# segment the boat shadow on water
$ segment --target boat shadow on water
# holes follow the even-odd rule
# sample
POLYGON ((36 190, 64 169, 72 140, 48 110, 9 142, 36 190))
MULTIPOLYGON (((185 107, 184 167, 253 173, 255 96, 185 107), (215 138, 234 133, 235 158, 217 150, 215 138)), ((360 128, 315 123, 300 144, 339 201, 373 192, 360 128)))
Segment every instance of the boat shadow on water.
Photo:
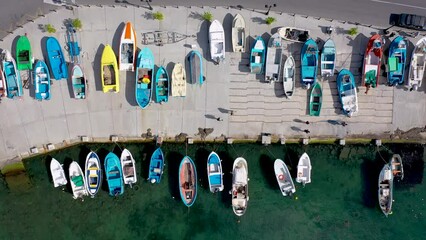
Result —
POLYGON ((275 159, 273 159, 269 156, 265 154, 261 154, 259 158, 259 163, 260 169, 264 179, 266 179, 267 186, 271 189, 277 189, 277 183, 274 172, 274 163, 275 159))
POLYGON ((179 169, 180 163, 184 156, 180 153, 178 152, 173 151, 166 153, 166 158, 165 156, 167 166, 168 174, 168 182, 169 190, 171 195, 175 200, 176 201, 181 201, 179 189, 179 169))
MULTIPOLYGON (((63 166, 62 166, 64 170, 65 176, 68 180, 70 179, 69 172, 69 167, 73 161, 73 159, 69 157, 66 157, 63 162, 63 166)), ((65 187, 63 187, 64 191, 68 193, 73 194, 73 193, 70 181, 69 180, 65 187)), ((50 160, 49 163, 50 165, 50 160)), ((53 184, 53 181, 52 182, 53 184)))
POLYGON ((228 193, 231 190, 232 186, 232 170, 234 159, 229 153, 228 151, 218 151, 217 153, 220 157, 222 161, 222 171, 224 175, 223 176, 224 189, 220 194, 220 198, 223 204, 227 205, 225 206, 230 206, 231 202, 231 199, 232 195, 228 193))
POLYGON ((140 174, 141 175, 143 180, 148 179, 149 175, 149 171, 150 161, 153 154, 157 147, 153 144, 145 144, 142 151, 141 149, 141 152, 140 157, 137 159, 141 159, 141 163, 140 174))
POLYGON ((198 186, 209 191, 209 185, 207 173, 207 160, 210 153, 206 148, 200 147, 202 148, 198 148, 195 154, 195 163, 197 170, 198 181, 198 186))

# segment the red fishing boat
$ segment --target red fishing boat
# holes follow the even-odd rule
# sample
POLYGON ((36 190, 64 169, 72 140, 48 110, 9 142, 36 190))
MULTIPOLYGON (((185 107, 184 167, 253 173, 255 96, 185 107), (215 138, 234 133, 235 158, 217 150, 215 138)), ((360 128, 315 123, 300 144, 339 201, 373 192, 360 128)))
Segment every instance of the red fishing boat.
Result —
POLYGON ((370 87, 375 88, 378 86, 378 80, 380 72, 381 63, 381 59, 383 54, 383 44, 381 36, 379 34, 375 34, 375 35, 371 37, 368 43, 366 51, 364 57, 364 63, 363 68, 362 83, 366 88, 366 95, 370 87))

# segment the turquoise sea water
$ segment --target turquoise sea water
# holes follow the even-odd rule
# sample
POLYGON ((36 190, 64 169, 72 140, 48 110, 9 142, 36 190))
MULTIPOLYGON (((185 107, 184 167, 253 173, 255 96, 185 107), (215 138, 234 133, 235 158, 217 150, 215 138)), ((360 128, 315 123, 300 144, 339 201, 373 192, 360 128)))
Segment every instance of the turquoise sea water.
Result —
POLYGON ((424 166, 424 146, 395 144, 377 148, 372 145, 349 145, 345 147, 334 145, 312 145, 304 146, 297 144, 263 146, 256 144, 200 144, 190 145, 165 143, 162 148, 166 156, 166 166, 161 184, 151 185, 146 180, 150 156, 156 147, 152 144, 99 144, 81 145, 58 151, 48 155, 25 160, 25 165, 32 188, 25 190, 10 189, 5 178, 0 178, 0 239, 7 239, 288 239, 423 239, 426 230, 426 186, 423 182, 424 166), (110 150, 120 154, 120 148, 126 147, 131 151, 137 162, 138 182, 134 188, 126 187, 124 196, 109 198, 105 181, 102 189, 95 198, 86 198, 84 202, 73 199, 69 187, 63 191, 53 188, 48 167, 52 156, 64 164, 65 170, 74 159, 83 167, 86 155, 92 149, 103 159, 110 150), (404 160, 405 176, 403 181, 395 183, 393 213, 387 219, 379 210, 377 200, 377 179, 382 166, 390 157, 393 152, 402 154, 404 160), (273 162, 278 157, 286 162, 294 177, 298 159, 305 150, 310 155, 312 164, 312 183, 303 187, 298 183, 295 198, 284 198, 279 191, 273 170, 273 162), (229 191, 232 177, 230 173, 233 161, 237 156, 243 156, 248 161, 250 202, 246 214, 238 219, 232 211, 229 191), (197 200, 191 208, 186 208, 180 199, 177 180, 179 164, 184 155, 189 155, 196 163, 199 181, 199 190, 197 200), (206 158, 213 149, 223 160, 225 187, 223 192, 215 194, 209 193, 206 175, 206 158))

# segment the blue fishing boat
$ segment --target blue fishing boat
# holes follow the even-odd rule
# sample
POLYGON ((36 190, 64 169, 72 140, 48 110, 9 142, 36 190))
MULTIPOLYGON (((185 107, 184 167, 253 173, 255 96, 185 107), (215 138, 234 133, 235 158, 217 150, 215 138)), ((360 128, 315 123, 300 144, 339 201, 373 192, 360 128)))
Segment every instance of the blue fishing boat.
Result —
POLYGON ((304 87, 308 89, 313 85, 316 83, 317 76, 318 58, 318 47, 316 43, 313 39, 308 39, 304 44, 302 48, 301 55, 301 82, 304 87))
POLYGON ((136 101, 142 109, 146 108, 150 102, 152 91, 152 85, 154 73, 154 56, 151 50, 147 46, 138 53, 136 69, 136 86, 135 91, 136 101))
POLYGON ((202 59, 203 59, 199 51, 193 50, 189 53, 188 60, 190 65, 190 69, 191 83, 194 84, 198 83, 201 85, 202 85, 204 81, 203 70, 203 64, 202 59))
POLYGON ((388 78, 388 84, 391 86, 404 84, 404 80, 406 60, 406 42, 402 36, 398 36, 391 42, 389 50, 388 67, 389 67, 388 78))
POLYGON ((223 182, 223 177, 221 161, 217 153, 213 152, 211 152, 207 160, 207 172, 209 184, 209 188, 211 192, 215 193, 221 191, 223 191, 224 187, 223 182))
POLYGON ((2 63, 3 71, 6 83, 7 93, 7 97, 12 99, 16 97, 21 97, 23 94, 23 88, 20 74, 17 70, 16 63, 10 52, 7 50, 3 50, 2 53, 2 63))
POLYGON ((196 199, 197 195, 197 174, 195 165, 193 161, 189 156, 185 156, 182 160, 180 164, 179 171, 179 183, 180 195, 183 202, 187 207, 191 207, 194 203, 196 199))
POLYGON ((101 186, 102 180, 101 162, 98 156, 95 152, 94 153, 93 151, 88 154, 86 158, 85 170, 86 176, 85 174, 86 179, 85 184, 86 182, 86 188, 89 194, 93 197, 97 194, 101 186))
POLYGON ((162 174, 163 174, 164 165, 164 155, 161 149, 162 148, 157 148, 154 152, 151 157, 149 168, 149 174, 148 181, 150 181, 152 183, 160 183, 162 174))
POLYGON ((57 39, 53 37, 49 37, 46 42, 46 49, 49 61, 50 70, 52 71, 53 78, 57 80, 63 79, 63 78, 67 79, 68 77, 67 65, 60 45, 57 39))
POLYGON ((258 36, 255 41, 254 45, 251 50, 250 67, 250 69, 251 73, 260 74, 262 75, 265 63, 266 48, 265 43, 261 36, 258 36))
POLYGON ((109 191, 110 196, 115 196, 122 195, 124 191, 124 185, 122 177, 123 176, 122 171, 122 170, 118 156, 111 152, 106 156, 106 157, 104 161, 105 170, 109 191))
POLYGON ((155 86, 155 102, 158 103, 168 102, 169 88, 169 78, 168 74, 166 70, 162 65, 157 71, 156 73, 155 86))
POLYGON ((321 76, 324 77, 330 77, 334 76, 336 57, 336 51, 334 41, 330 39, 328 39, 324 44, 321 56, 321 66, 320 64, 321 72, 321 76))
POLYGON ((80 63, 80 51, 81 49, 79 45, 78 39, 76 33, 77 32, 75 28, 71 25, 73 24, 68 24, 67 27, 66 37, 67 41, 67 48, 69 55, 71 63, 80 63))
POLYGON ((342 69, 339 73, 338 77, 337 78, 337 88, 339 95, 340 101, 342 105, 342 108, 345 114, 350 117, 354 115, 354 114, 358 112, 358 103, 356 86, 354 77, 352 73, 348 70, 346 69, 342 69))
POLYGON ((35 99, 38 100, 50 100, 51 94, 50 95, 51 89, 50 85, 51 81, 49 71, 47 66, 43 61, 39 60, 36 64, 34 71, 34 81, 35 99))

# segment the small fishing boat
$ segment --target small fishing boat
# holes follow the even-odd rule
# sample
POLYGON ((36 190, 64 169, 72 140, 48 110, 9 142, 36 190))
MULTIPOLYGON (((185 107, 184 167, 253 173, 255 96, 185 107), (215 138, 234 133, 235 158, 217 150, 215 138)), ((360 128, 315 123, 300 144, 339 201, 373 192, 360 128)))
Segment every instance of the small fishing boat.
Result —
POLYGON ((157 70, 156 74, 155 85, 155 102, 158 103, 168 102, 169 88, 169 77, 166 69, 162 66, 157 70))
POLYGON ((209 37, 210 51, 211 59, 217 63, 218 64, 223 61, 225 60, 225 37, 224 30, 222 25, 218 20, 214 20, 210 25, 209 30, 209 37))
POLYGON ((154 68, 154 57, 152 52, 149 48, 145 47, 139 52, 137 60, 136 75, 136 86, 135 91, 136 101, 142 109, 146 108, 149 104, 151 99, 152 91, 154 68))
POLYGON ((251 50, 250 67, 250 69, 251 73, 260 74, 264 73, 263 72, 265 61, 266 49, 265 44, 261 36, 258 36, 255 41, 254 45, 251 50))
POLYGON ((207 173, 209 184, 209 188, 212 193, 223 191, 224 188, 223 181, 222 167, 221 160, 216 152, 211 152, 207 159, 207 173))
POLYGON ((366 87, 366 95, 370 87, 375 88, 378 84, 378 80, 380 72, 381 63, 381 59, 383 54, 383 45, 381 36, 378 34, 374 34, 370 39, 367 46, 364 57, 363 71, 362 80, 362 85, 366 87))
POLYGON ((102 182, 102 175, 101 164, 100 160, 98 156, 95 152, 92 151, 87 155, 86 160, 85 166, 86 180, 85 178, 86 186, 88 192, 92 198, 97 194, 101 186, 102 182))
POLYGON ((406 42, 402 36, 398 36, 391 42, 389 50, 388 65, 388 71, 389 71, 387 75, 388 79, 388 86, 400 85, 404 84, 404 80, 406 60, 406 42))
POLYGON ((246 37, 245 30, 246 26, 244 18, 240 14, 236 14, 233 20, 232 29, 232 38, 233 52, 245 52, 246 37))
POLYGON ((308 39, 304 44, 301 53, 301 81, 303 86, 308 89, 313 85, 316 83, 317 76, 318 60, 318 47, 316 43, 313 39, 308 39))
POLYGON ((277 32, 271 36, 271 37, 268 42, 267 54, 266 58, 265 71, 265 81, 270 82, 277 82, 282 79, 279 78, 282 59, 282 39, 277 32))
POLYGON ((148 181, 150 181, 152 183, 160 183, 164 168, 164 155, 161 149, 162 148, 157 148, 154 152, 151 157, 149 168, 149 172, 148 181))
POLYGON ((3 71, 6 83, 7 91, 7 97, 12 99, 16 97, 21 97, 23 94, 23 88, 22 84, 21 77, 16 67, 16 63, 10 52, 7 50, 3 50, 2 53, 2 63, 3 71))
POLYGON ((194 84, 198 83, 201 85, 204 83, 203 68, 202 56, 201 56, 200 52, 196 50, 192 50, 189 54, 188 59, 190 65, 190 69, 191 83, 194 84))
POLYGON ((16 57, 17 69, 20 70, 32 70, 33 68, 33 60, 31 47, 29 39, 24 35, 25 36, 20 36, 16 44, 16 57))
POLYGON ((66 79, 68 78, 68 74, 67 63, 66 63, 62 49, 57 39, 53 37, 49 37, 46 42, 46 49, 49 61, 48 61, 50 69, 52 73, 53 78, 57 80, 64 79, 62 78, 66 79))
POLYGON ((107 184, 108 182, 109 195, 111 196, 115 196, 122 195, 124 191, 124 186, 122 178, 122 170, 118 156, 111 152, 105 157, 104 164, 105 169, 107 184))
POLYGON ((289 99, 292 97, 295 91, 295 77, 296 73, 295 62, 294 58, 290 55, 286 60, 285 62, 283 72, 284 70, 283 79, 283 88, 285 96, 289 99))
POLYGON ((409 91, 416 90, 421 86, 424 74, 426 67, 426 37, 421 38, 416 44, 415 48, 413 51, 410 66, 408 78, 408 86, 411 90, 409 91))
POLYGON ((119 88, 119 75, 116 57, 112 48, 110 45, 106 45, 103 51, 101 61, 101 72, 102 88, 104 93, 109 92, 113 92, 118 93, 120 89, 119 88))
POLYGON ((300 43, 306 42, 309 38, 309 31, 307 30, 295 28, 287 27, 282 27, 277 30, 277 31, 284 40, 295 42, 302 42, 300 43))
POLYGON ((310 105, 309 112, 310 116, 319 116, 321 111, 322 103, 322 90, 321 85, 317 82, 316 82, 313 87, 310 94, 310 102, 309 107, 310 105))
POLYGON ((348 70, 346 69, 342 69, 339 73, 338 77, 337 78, 337 83, 336 83, 339 96, 343 111, 346 115, 350 117, 357 113, 358 111, 358 101, 356 88, 355 81, 353 74, 348 70))
POLYGON ((79 45, 78 39, 77 36, 77 30, 73 27, 72 23, 68 23, 67 26, 66 39, 67 37, 67 48, 70 58, 71 63, 74 63, 79 64, 80 62, 80 56, 81 48, 79 45))
POLYGON ((172 96, 181 97, 185 97, 186 95, 186 74, 185 69, 182 64, 178 63, 174 66, 172 73, 172 86, 171 90, 172 96))
POLYGON ((379 205, 382 211, 385 215, 386 217, 391 213, 393 198, 393 176, 391 168, 391 164, 387 163, 389 164, 385 164, 380 173, 378 183, 378 195, 379 205))
POLYGON ((40 101, 43 100, 50 100, 51 96, 51 81, 49 71, 47 65, 43 62, 44 61, 38 60, 35 66, 34 73, 34 81, 35 99, 40 101))
POLYGON ((120 38, 119 57, 119 70, 122 71, 134 71, 134 68, 136 56, 136 48, 137 50, 136 41, 136 34, 132 25, 131 22, 127 22, 122 32, 121 39, 120 38))
POLYGON ((7 97, 7 89, 6 80, 3 73, 2 69, 0 67, 0 98, 5 97, 7 97))
POLYGON ((191 158, 187 156, 185 156, 182 160, 180 164, 179 171, 179 183, 180 195, 183 202, 187 207, 191 207, 194 203, 196 199, 197 195, 197 174, 195 165, 191 158))
POLYGON ((121 164, 123 175, 124 184, 129 184, 131 188, 133 183, 134 185, 137 181, 136 168, 135 161, 132 155, 128 149, 124 149, 122 152, 120 159, 121 160, 121 164))
POLYGON ((83 199, 83 197, 88 195, 88 193, 86 189, 86 186, 84 174, 81 168, 77 162, 74 161, 70 164, 69 169, 69 176, 72 189, 73 193, 73 198, 75 199, 79 198, 83 199))
POLYGON ((325 43, 322 50, 321 57, 321 63, 320 67, 321 71, 321 76, 324 77, 330 77, 334 76, 336 57, 336 52, 334 40, 328 39, 325 43))
POLYGON ((52 158, 51 162, 50 163, 50 169, 54 186, 55 188, 61 186, 65 186, 68 182, 66 178, 65 173, 63 167, 63 165, 59 163, 56 159, 52 158))
POLYGON ((303 153, 299 160, 297 168, 297 173, 296 182, 301 183, 304 185, 308 183, 311 183, 311 171, 312 167, 311 164, 310 159, 307 153, 303 153))
POLYGON ((286 164, 280 159, 276 159, 274 163, 274 169, 277 181, 281 192, 283 196, 292 196, 292 194, 296 192, 295 186, 292 179, 291 175, 288 169, 286 164))
POLYGON ((83 70, 80 65, 75 64, 72 69, 71 76, 71 80, 73 93, 75 99, 85 99, 87 94, 87 84, 85 76, 83 70))
POLYGON ((232 192, 232 204, 233 212, 238 216, 242 216, 246 211, 248 204, 249 199, 248 192, 248 166, 246 161, 243 157, 238 157, 233 164, 233 170, 232 189, 231 194, 232 192))
POLYGON ((165 44, 173 44, 181 41, 184 40, 189 37, 191 38, 195 38, 197 36, 193 35, 187 35, 176 32, 168 31, 153 31, 151 32, 141 33, 142 37, 142 44, 147 45, 151 45, 153 44, 158 46, 162 46, 165 44))
POLYGON ((391 159, 391 167, 394 179, 395 178, 399 178, 401 181, 404 177, 404 173, 402 159, 400 155, 398 154, 394 154, 391 159))

